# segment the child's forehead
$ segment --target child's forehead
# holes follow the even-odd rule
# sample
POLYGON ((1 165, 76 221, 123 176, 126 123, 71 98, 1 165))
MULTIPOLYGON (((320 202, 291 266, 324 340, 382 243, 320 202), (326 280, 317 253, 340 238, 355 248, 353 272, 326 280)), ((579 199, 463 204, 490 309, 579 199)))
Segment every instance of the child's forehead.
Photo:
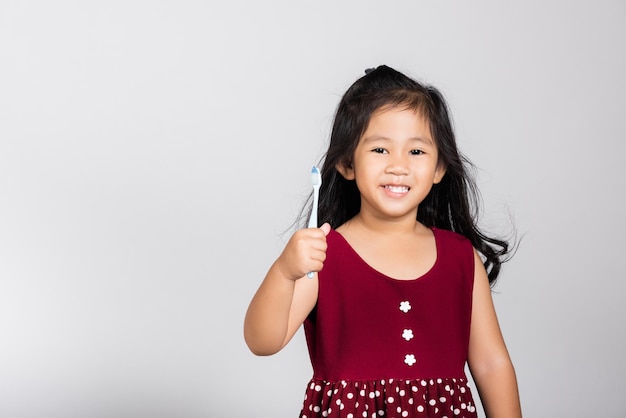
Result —
POLYGON ((410 104, 386 104, 379 107, 373 111, 370 117, 370 120, 375 117, 383 114, 389 112, 399 112, 408 111, 414 113, 417 118, 427 123, 431 122, 430 121, 424 108, 424 106, 417 106, 410 104))
POLYGON ((382 106, 374 112, 373 112, 368 122, 364 128, 358 140, 358 144, 362 144, 370 142, 374 140, 381 140, 395 138, 409 137, 414 139, 418 138, 429 144, 435 144, 429 119, 427 119, 422 111, 409 107, 400 105, 382 106))
POLYGON ((416 120, 430 129, 431 122, 426 113, 423 109, 414 107, 410 105, 396 104, 391 104, 389 105, 384 105, 378 108, 371 114, 369 119, 365 127, 363 132, 367 131, 373 120, 381 116, 392 113, 396 113, 413 114, 416 120))

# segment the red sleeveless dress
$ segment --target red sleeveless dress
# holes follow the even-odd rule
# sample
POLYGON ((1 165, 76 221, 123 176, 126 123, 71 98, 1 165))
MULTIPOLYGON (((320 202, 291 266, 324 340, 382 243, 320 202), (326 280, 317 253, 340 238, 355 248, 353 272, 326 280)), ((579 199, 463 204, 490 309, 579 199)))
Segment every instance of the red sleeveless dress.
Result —
POLYGON ((364 262, 341 235, 332 229, 327 237, 328 247, 324 268, 319 274, 319 291, 317 305, 303 324, 313 369, 313 376, 306 391, 301 418, 322 417, 369 418, 392 417, 476 417, 476 408, 464 371, 468 353, 474 269, 474 257, 471 243, 465 238, 450 231, 433 228, 437 251, 437 260, 428 272, 414 280, 397 280, 380 273, 364 262))

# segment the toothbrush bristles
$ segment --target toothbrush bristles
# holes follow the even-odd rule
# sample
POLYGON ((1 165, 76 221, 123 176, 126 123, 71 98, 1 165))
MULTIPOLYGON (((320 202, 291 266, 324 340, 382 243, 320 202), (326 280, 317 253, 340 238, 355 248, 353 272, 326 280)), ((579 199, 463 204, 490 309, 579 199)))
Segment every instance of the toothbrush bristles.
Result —
POLYGON ((314 187, 317 186, 321 185, 321 174, 317 166, 313 166, 311 170, 311 182, 314 187))

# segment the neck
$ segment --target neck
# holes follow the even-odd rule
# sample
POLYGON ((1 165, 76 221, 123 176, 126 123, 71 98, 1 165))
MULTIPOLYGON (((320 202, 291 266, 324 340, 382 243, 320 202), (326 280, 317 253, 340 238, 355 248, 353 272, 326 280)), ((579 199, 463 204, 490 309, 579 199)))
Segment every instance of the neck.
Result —
POLYGON ((381 219, 361 212, 349 221, 347 226, 354 226, 370 233, 393 235, 414 234, 427 228, 417 221, 414 216, 391 220, 387 219, 381 219))

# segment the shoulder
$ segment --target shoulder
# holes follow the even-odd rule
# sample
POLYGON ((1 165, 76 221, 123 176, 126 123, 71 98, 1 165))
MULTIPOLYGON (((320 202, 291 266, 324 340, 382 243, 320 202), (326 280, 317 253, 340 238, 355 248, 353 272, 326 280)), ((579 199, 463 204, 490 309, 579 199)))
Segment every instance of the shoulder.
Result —
POLYGON ((338 233, 336 229, 331 228, 329 232, 326 237, 326 240, 329 247, 334 247, 341 243, 342 240, 343 242, 343 238, 339 232, 338 233))
POLYGON ((434 234, 436 239, 441 242, 453 245, 466 246, 472 247, 471 241, 464 236, 456 232, 440 228, 432 227, 433 234, 434 234))
POLYGON ((475 251, 471 241, 466 237, 456 232, 448 230, 436 228, 433 227, 432 230, 436 240, 438 249, 441 253, 448 257, 454 257, 464 263, 462 264, 467 264, 467 268, 473 267, 474 263, 475 251))
POLYGON ((340 258, 348 251, 349 247, 343 236, 335 229, 331 229, 326 237, 327 249, 327 254, 326 252, 327 259, 325 263, 329 262, 336 258, 340 258))

